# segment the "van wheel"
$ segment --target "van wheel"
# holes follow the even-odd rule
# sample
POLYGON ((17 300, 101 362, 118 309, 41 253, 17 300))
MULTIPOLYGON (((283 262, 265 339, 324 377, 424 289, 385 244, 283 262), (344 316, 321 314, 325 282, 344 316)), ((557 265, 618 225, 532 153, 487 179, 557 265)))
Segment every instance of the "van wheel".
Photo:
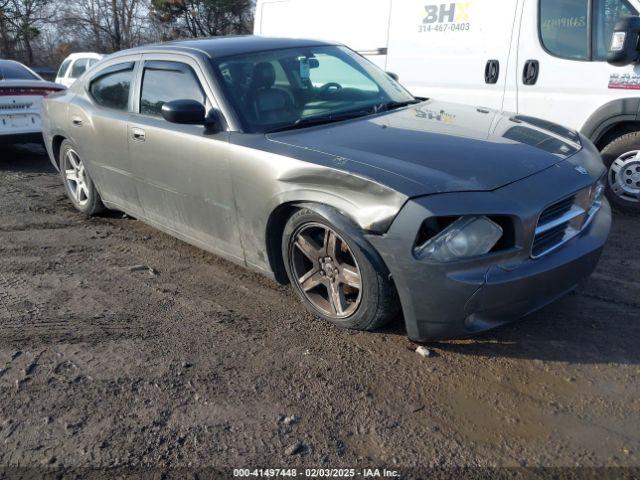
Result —
POLYGON ((395 318, 399 310, 399 304, 395 288, 387 272, 382 271, 382 267, 376 267, 368 258, 373 252, 365 252, 361 246, 364 242, 357 242, 346 233, 338 229, 322 216, 307 209, 302 209, 295 213, 286 224, 283 238, 282 249, 286 270, 290 280, 300 298, 311 313, 342 328, 371 331, 380 328, 395 318))
POLYGON ((602 150, 603 160, 608 169, 606 189, 608 199, 619 211, 630 214, 640 214, 640 131, 635 131, 621 136, 615 139, 602 150))
POLYGON ((104 206, 94 184, 85 168, 85 165, 71 141, 65 140, 61 144, 59 158, 60 171, 68 198, 70 199, 76 209, 89 216, 95 215, 105 210, 104 206))

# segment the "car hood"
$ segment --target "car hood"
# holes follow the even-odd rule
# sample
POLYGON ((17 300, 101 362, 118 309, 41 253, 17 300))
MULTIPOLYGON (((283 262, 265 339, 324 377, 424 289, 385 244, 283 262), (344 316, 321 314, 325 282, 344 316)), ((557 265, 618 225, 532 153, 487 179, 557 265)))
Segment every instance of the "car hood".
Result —
POLYGON ((329 155, 333 167, 370 177, 410 196, 459 191, 483 191, 494 190, 544 170, 570 157, 581 149, 580 138, 577 133, 545 121, 529 117, 519 117, 485 109, 429 100, 399 110, 329 125, 269 134, 266 139, 281 145, 329 155))

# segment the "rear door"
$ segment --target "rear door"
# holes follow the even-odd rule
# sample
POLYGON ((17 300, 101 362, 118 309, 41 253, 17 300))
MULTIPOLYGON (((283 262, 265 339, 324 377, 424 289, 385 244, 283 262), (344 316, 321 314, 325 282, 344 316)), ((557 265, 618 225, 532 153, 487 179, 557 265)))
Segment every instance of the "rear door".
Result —
POLYGON ((68 124, 66 130, 77 147, 103 199, 107 202, 133 215, 141 213, 129 157, 127 135, 127 125, 133 98, 132 94, 138 55, 115 59, 98 71, 88 80, 82 94, 76 95, 69 105, 68 124))
POLYGON ((415 95, 498 109, 502 108, 510 54, 512 50, 512 38, 520 0, 497 1, 493 0, 445 1, 421 0, 394 0, 391 13, 387 66, 387 70, 399 74, 401 82, 415 95))
POLYGON ((639 14, 637 9, 629 0, 526 0, 522 21, 516 78, 518 89, 517 109, 521 113, 547 119, 579 130, 596 110, 605 104, 618 98, 635 97, 640 89, 640 79, 637 66, 615 67, 608 64, 606 58, 614 25, 621 16, 639 14))
POLYGON ((209 112, 218 107, 201 64, 191 57, 171 54, 144 55, 133 114, 128 127, 128 137, 130 157, 137 184, 138 193, 145 217, 157 225, 186 240, 212 251, 238 259, 243 258, 236 218, 231 177, 228 162, 228 132, 211 132, 204 125, 180 125, 164 121, 161 112, 162 105, 170 100, 191 99, 203 103, 209 112))

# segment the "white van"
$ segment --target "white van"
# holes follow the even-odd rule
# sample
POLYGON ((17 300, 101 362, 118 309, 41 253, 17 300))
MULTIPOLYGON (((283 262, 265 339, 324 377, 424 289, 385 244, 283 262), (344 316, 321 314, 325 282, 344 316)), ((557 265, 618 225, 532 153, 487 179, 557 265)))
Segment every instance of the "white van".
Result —
POLYGON ((619 67, 607 64, 607 56, 615 25, 619 19, 640 14, 640 0, 265 0, 257 0, 254 33, 259 35, 316 38, 344 43, 368 58, 382 68, 399 76, 402 83, 415 95, 515 112, 545 119, 579 130, 595 142, 609 168, 608 196, 620 210, 640 213, 640 65, 635 64, 619 67))
POLYGON ((87 70, 102 59, 105 55, 91 52, 83 52, 81 53, 74 53, 68 56, 62 63, 58 71, 55 82, 68 87, 87 70))

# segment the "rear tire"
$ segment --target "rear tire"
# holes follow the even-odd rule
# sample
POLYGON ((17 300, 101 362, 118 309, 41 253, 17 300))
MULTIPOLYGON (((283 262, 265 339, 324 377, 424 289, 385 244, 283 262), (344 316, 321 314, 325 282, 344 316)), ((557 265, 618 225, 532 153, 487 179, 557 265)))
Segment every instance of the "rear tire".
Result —
POLYGON ((85 166, 74 145, 68 140, 64 140, 61 145, 60 149, 59 158, 60 171, 67 195, 76 209, 88 216, 93 216, 104 211, 106 209, 102 202, 99 194, 93 182, 85 168, 85 166))
POLYGON ((292 215, 285 226, 282 244, 282 252, 286 270, 293 287, 305 306, 312 314, 341 328, 370 331, 378 329, 393 320, 399 312, 399 304, 395 287, 381 262, 372 262, 368 259, 376 254, 374 250, 365 251, 361 245, 368 244, 362 239, 356 240, 349 234, 333 225, 324 217, 308 209, 301 209, 292 215))
POLYGON ((619 136, 609 143, 602 151, 603 160, 608 169, 606 185, 607 198, 616 209, 626 214, 640 214, 640 130, 619 136))

